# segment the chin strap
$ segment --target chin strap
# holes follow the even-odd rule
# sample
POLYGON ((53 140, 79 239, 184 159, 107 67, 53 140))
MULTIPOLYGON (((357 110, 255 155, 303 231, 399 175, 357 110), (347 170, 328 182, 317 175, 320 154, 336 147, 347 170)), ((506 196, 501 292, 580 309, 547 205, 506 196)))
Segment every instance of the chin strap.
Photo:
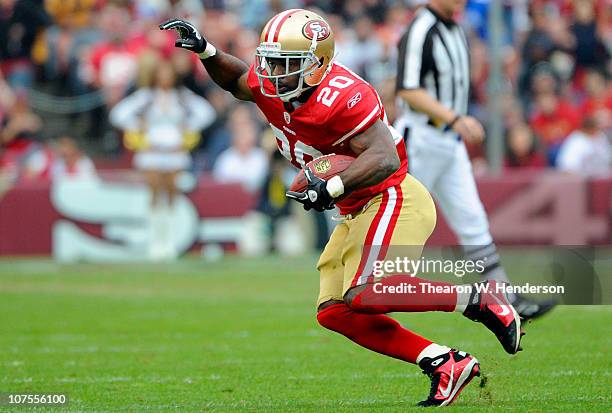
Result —
POLYGON ((292 103, 292 100, 297 99, 306 89, 303 88, 299 90, 296 90, 288 95, 282 96, 280 98, 283 102, 292 103))
POLYGON ((306 87, 302 88, 299 93, 295 96, 291 96, 289 101, 285 101, 291 104, 292 105, 294 109, 296 109, 305 103, 298 100, 303 94, 308 92, 316 86, 312 86, 306 85, 306 87))

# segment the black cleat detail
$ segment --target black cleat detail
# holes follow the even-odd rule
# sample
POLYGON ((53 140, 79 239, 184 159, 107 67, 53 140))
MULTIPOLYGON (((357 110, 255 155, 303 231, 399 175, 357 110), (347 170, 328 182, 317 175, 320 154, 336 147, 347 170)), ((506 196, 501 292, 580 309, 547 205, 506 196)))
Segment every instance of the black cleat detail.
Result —
POLYGON ((505 294, 498 292, 498 282, 493 280, 488 280, 480 283, 481 291, 474 287, 467 306, 463 314, 468 318, 474 321, 483 323, 489 330, 493 332, 506 352, 510 354, 516 354, 520 345, 521 337, 521 319, 511 304, 509 303, 505 294))
POLYGON ((433 358, 424 358, 419 364, 423 371, 431 380, 431 386, 430 393, 427 399, 417 403, 421 407, 444 406, 452 403, 467 384, 471 381, 473 377, 480 375, 479 363, 477 359, 467 353, 461 351, 451 350, 449 352, 433 358))

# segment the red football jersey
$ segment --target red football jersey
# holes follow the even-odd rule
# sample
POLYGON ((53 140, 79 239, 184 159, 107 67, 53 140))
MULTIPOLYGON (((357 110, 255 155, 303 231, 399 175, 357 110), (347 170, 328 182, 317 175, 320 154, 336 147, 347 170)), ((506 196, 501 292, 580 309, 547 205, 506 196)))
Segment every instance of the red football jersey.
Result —
MULTIPOLYGON (((337 204, 341 214, 350 214, 358 211, 373 197, 389 187, 401 183, 406 174, 407 166, 405 146, 401 136, 388 124, 383 106, 375 89, 364 80, 344 66, 334 62, 330 71, 310 98, 302 105, 290 112, 286 110, 281 99, 266 97, 261 93, 260 86, 252 64, 248 76, 248 86, 252 91, 256 104, 266 117, 274 132, 280 152, 295 166, 300 168, 313 159, 323 155, 334 154, 356 156, 347 143, 355 136, 365 131, 379 119, 383 120, 389 127, 396 145, 401 163, 400 168, 380 184, 355 191, 337 204)), ((268 82, 265 86, 268 93, 274 92, 272 84, 268 82)))

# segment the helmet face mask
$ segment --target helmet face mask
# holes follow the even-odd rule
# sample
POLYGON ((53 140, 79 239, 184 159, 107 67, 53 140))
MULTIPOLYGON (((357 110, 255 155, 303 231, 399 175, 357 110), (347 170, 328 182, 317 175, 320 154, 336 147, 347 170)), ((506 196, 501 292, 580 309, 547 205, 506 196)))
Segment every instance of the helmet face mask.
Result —
POLYGON ((311 51, 306 52, 294 51, 270 51, 270 46, 262 45, 256 50, 256 64, 255 71, 260 84, 260 90, 264 96, 281 98, 282 100, 287 101, 300 95, 304 90, 310 86, 306 84, 305 78, 313 73, 321 64, 316 55, 311 51), (297 78, 297 85, 293 89, 282 91, 281 89, 294 83, 290 78, 297 78), (270 81, 275 91, 271 93, 265 89, 265 81, 270 81), (280 74, 275 74, 277 66, 281 66, 280 74))
POLYGON ((301 95, 306 89, 318 85, 330 69, 334 53, 334 43, 333 34, 327 23, 317 14, 306 10, 292 9, 274 16, 267 24, 262 32, 259 45, 256 50, 256 59, 255 70, 260 86, 261 93, 265 96, 288 101, 301 95))

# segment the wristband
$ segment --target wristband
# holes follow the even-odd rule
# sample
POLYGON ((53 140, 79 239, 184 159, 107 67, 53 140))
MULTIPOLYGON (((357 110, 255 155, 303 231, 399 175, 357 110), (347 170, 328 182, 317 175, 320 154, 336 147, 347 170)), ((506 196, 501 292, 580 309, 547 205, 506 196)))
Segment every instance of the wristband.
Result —
POLYGON ((200 60, 204 60, 215 55, 216 53, 216 48, 209 42, 208 41, 206 47, 204 51, 198 54, 200 60))
POLYGON ((340 176, 336 175, 327 181, 326 188, 329 194, 334 198, 336 198, 344 194, 344 186, 340 176))

